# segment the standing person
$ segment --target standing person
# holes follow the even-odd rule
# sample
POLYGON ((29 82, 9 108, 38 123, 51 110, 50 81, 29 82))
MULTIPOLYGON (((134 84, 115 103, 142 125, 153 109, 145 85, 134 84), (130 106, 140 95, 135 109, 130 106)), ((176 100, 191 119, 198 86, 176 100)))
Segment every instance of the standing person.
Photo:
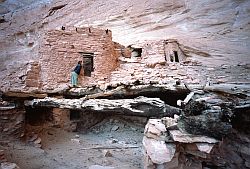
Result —
POLYGON ((82 61, 78 61, 78 63, 74 70, 71 72, 71 83, 73 87, 77 87, 78 81, 78 76, 80 73, 82 67, 81 62, 82 64, 82 61))

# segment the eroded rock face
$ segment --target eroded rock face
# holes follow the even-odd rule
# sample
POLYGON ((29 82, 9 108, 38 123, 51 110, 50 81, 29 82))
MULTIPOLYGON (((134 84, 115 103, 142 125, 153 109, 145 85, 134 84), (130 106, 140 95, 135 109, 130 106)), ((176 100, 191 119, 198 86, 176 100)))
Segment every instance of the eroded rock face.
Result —
POLYGON ((4 106, 0 105, 0 131, 1 133, 0 138, 3 139, 8 136, 11 138, 19 138, 24 134, 25 128, 25 110, 21 108, 17 108, 8 106, 4 106))

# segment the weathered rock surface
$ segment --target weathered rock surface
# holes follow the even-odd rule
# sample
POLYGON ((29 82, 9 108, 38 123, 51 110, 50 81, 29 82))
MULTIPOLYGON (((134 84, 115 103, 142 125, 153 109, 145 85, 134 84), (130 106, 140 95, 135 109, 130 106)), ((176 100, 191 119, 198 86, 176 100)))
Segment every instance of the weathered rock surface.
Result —
POLYGON ((117 100, 101 99, 93 99, 85 100, 84 98, 80 99, 66 99, 48 98, 50 97, 43 99, 35 99, 31 101, 26 101, 25 104, 26 106, 39 107, 46 107, 63 108, 70 109, 81 110, 89 112, 102 112, 122 114, 130 115, 143 116, 158 116, 156 117, 165 116, 172 116, 175 114, 181 114, 181 109, 167 105, 161 100, 157 98, 138 97, 134 99, 121 99, 117 100))
POLYGON ((182 131, 176 130, 170 130, 170 135, 173 140, 177 142, 186 143, 217 143, 218 141, 218 140, 204 136, 193 135, 181 132, 182 131))
POLYGON ((8 136, 11 138, 19 138, 24 133, 25 129, 25 110, 20 108, 13 108, 11 109, 0 109, 0 133, 1 131, 0 139, 3 139, 8 136))

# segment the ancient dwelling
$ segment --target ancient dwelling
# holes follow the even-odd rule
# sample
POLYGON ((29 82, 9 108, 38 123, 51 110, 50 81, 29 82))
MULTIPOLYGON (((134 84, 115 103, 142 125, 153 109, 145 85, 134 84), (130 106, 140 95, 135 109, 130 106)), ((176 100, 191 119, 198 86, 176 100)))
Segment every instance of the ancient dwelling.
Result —
POLYGON ((142 42, 135 45, 132 45, 127 48, 119 44, 112 41, 112 32, 109 30, 105 30, 89 27, 82 28, 70 27, 62 28, 64 29, 54 30, 50 30, 44 34, 39 46, 39 60, 31 63, 28 69, 27 74, 25 77, 25 85, 27 89, 32 88, 45 91, 52 90, 70 84, 70 73, 74 68, 79 60, 83 61, 83 65, 84 69, 79 77, 79 85, 81 86, 94 85, 112 81, 111 75, 114 70, 118 69, 120 63, 118 60, 121 55, 124 58, 136 58, 140 64, 139 67, 143 68, 146 63, 149 67, 153 67, 157 64, 165 65, 165 63, 179 63, 185 61, 186 57, 180 48, 177 40, 169 39, 170 40, 147 41, 142 42))
POLYGON ((142 45, 142 53, 141 55, 146 59, 156 59, 160 58, 165 60, 168 63, 177 63, 182 62, 186 60, 186 56, 185 55, 182 51, 176 39, 170 39, 166 40, 150 41, 145 41, 142 45))
POLYGON ((111 71, 113 71, 118 65, 118 52, 115 48, 115 44, 112 40, 112 34, 110 30, 103 30, 90 27, 88 28, 83 28, 67 27, 62 30, 51 30, 45 33, 40 45, 39 52, 40 57, 38 62, 33 63, 30 70, 27 75, 26 82, 26 87, 36 87, 44 89, 50 89, 57 88, 59 84, 70 84, 70 73, 74 68, 79 60, 83 61, 84 70, 80 77, 79 81, 79 85, 85 85, 101 80, 107 79, 111 71))
POLYGON ((186 60, 186 57, 179 45, 179 44, 176 39, 169 39, 165 40, 161 40, 147 41, 140 42, 137 44, 128 46, 130 47, 132 52, 131 55, 133 57, 142 57, 142 60, 154 60, 159 62, 176 63, 182 62, 186 60))

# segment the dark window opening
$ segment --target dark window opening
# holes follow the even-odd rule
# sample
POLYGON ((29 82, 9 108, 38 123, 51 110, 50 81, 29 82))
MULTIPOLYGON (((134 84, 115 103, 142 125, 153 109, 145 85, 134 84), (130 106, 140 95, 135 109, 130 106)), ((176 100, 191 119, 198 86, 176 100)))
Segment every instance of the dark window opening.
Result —
POLYGON ((80 52, 80 53, 83 57, 83 62, 84 76, 92 77, 91 76, 91 72, 92 72, 94 71, 94 67, 93 62, 94 53, 86 52, 80 52))
POLYGON ((178 54, 177 51, 172 51, 174 52, 175 62, 179 62, 178 54))
POLYGON ((133 56, 136 57, 141 57, 142 52, 142 48, 133 48, 132 54, 133 53, 134 53, 133 56))
POLYGON ((80 112, 76 111, 70 111, 70 120, 79 120, 81 116, 80 117, 80 112))

